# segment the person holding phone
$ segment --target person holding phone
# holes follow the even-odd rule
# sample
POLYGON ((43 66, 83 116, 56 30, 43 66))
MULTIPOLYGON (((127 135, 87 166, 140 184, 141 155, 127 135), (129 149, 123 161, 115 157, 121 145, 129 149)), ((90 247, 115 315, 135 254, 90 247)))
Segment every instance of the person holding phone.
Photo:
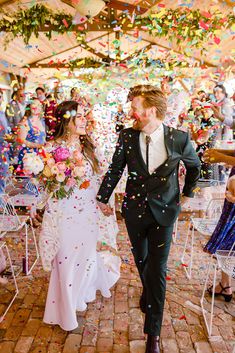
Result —
POLYGON ((213 92, 216 100, 215 102, 211 101, 211 109, 213 110, 213 114, 214 118, 219 120, 220 122, 229 127, 233 127, 234 123, 233 122, 233 109, 232 105, 225 88, 222 84, 217 84, 214 88, 213 92))

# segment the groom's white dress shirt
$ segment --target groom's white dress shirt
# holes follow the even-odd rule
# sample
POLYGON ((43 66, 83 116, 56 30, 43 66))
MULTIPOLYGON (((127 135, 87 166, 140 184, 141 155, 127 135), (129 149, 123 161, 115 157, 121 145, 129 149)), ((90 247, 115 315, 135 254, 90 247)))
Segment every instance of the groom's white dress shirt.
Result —
MULTIPOLYGON (((156 168, 163 164, 166 161, 167 157, 167 153, 164 141, 164 128, 162 123, 150 136, 149 151, 149 173, 152 174, 156 168)), ((146 164, 146 136, 147 136, 144 132, 140 132, 140 148, 143 159, 146 164)))

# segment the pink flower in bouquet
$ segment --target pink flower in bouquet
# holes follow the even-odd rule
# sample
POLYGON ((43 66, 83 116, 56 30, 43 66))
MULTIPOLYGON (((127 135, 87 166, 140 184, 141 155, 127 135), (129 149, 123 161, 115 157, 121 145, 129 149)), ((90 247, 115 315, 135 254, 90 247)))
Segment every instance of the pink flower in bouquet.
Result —
POLYGON ((57 166, 55 165, 51 167, 51 173, 54 174, 58 174, 59 172, 59 170, 57 166))
POLYGON ((64 161, 70 157, 70 153, 68 149, 64 147, 59 147, 54 151, 53 156, 54 154, 54 158, 57 164, 57 162, 61 162, 64 161))
POLYGON ((65 176, 64 172, 59 172, 56 176, 56 180, 61 183, 65 180, 66 176, 65 176))
POLYGON ((70 187, 70 188, 75 186, 76 184, 76 180, 72 177, 71 177, 67 180, 66 185, 66 186, 70 187))
POLYGON ((56 164, 56 165, 59 170, 59 171, 64 172, 65 172, 66 168, 67 168, 65 163, 63 162, 59 162, 57 163, 56 164))

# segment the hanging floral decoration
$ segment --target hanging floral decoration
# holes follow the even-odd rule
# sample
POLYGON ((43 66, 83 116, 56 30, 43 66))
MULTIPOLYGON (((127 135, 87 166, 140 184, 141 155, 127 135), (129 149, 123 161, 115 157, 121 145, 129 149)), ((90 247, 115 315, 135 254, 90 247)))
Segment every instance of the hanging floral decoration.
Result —
MULTIPOLYGON (((123 14, 111 27, 116 31, 119 26, 121 32, 123 25, 131 30, 135 28, 135 35, 138 36, 138 30, 147 31, 153 36, 162 37, 166 37, 171 40, 176 39, 178 43, 187 40, 191 46, 200 46, 203 42, 208 40, 208 37, 213 37, 216 44, 219 44, 220 40, 218 33, 222 30, 228 29, 235 30, 235 18, 234 13, 224 14, 219 11, 212 13, 208 11, 193 10, 180 8, 174 9, 167 9, 163 8, 157 13, 153 13, 146 17, 138 16, 130 18, 127 14, 123 14)), ((2 11, 3 15, 0 21, 0 30, 9 33, 13 38, 18 37, 23 38, 24 42, 28 45, 30 38, 33 34, 38 37, 42 27, 48 26, 48 30, 45 35, 50 39, 54 31, 61 34, 72 31, 76 31, 79 38, 86 33, 85 27, 81 29, 73 25, 73 16, 62 12, 54 12, 42 4, 37 4, 27 9, 18 8, 18 11, 10 15, 2 11)))
MULTIPOLYGON (((161 8, 159 12, 150 14, 146 17, 133 15, 131 16, 126 13, 122 13, 113 24, 110 22, 110 29, 104 29, 104 31, 119 31, 121 37, 126 30, 131 31, 136 39, 141 38, 140 31, 144 31, 155 37, 164 37, 171 41, 176 41, 182 52, 189 56, 192 47, 200 49, 202 53, 207 50, 209 42, 218 45, 223 37, 226 29, 227 35, 235 33, 235 18, 234 13, 224 14, 219 11, 212 12, 208 11, 192 10, 180 7, 175 9, 171 9, 161 8)), ((62 34, 70 32, 75 32, 78 43, 86 46, 86 36, 87 32, 84 25, 74 25, 72 15, 61 12, 55 12, 48 8, 42 4, 36 4, 26 9, 18 8, 18 11, 10 15, 2 10, 2 15, 0 21, 0 32, 6 32, 5 41, 6 46, 15 38, 22 38, 27 46, 33 34, 37 38, 42 30, 49 40, 55 34, 62 34)), ((147 57, 143 58, 138 55, 136 58, 134 54, 132 59, 127 63, 129 67, 138 65, 147 66, 154 64, 155 67, 170 69, 174 69, 175 66, 188 66, 188 64, 177 60, 165 60, 157 59, 153 61, 147 57)), ((85 58, 68 62, 68 67, 70 71, 78 68, 87 67, 99 67, 106 64, 97 60, 85 58)))

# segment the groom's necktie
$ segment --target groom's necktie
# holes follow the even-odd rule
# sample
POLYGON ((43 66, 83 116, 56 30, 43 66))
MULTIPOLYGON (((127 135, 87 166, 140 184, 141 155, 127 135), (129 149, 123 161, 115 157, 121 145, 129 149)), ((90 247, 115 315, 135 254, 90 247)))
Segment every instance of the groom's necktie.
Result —
POLYGON ((146 138, 146 161, 147 169, 149 172, 149 144, 151 139, 150 136, 147 135, 146 138))

